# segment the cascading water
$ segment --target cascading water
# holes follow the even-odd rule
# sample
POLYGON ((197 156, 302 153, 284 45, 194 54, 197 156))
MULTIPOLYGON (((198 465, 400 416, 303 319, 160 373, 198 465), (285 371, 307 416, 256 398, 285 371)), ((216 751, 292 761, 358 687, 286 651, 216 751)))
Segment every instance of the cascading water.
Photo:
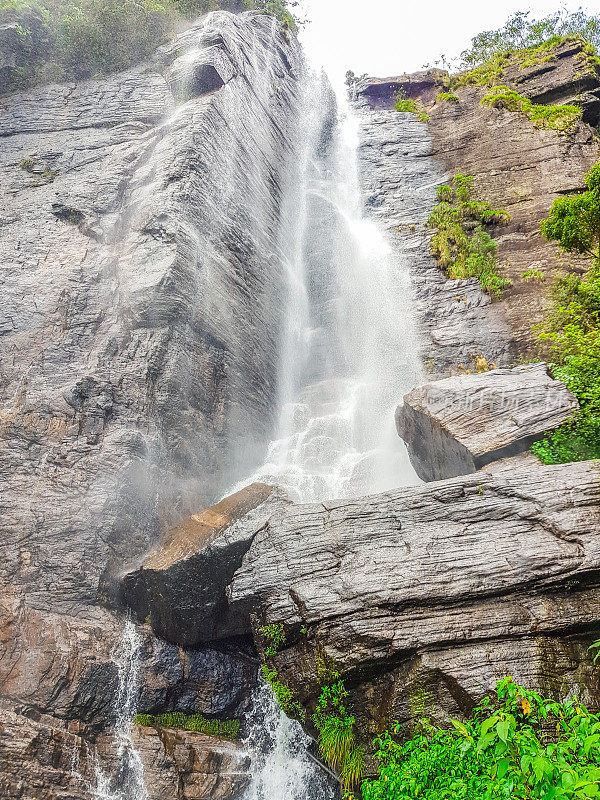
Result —
MULTIPOLYGON (((326 499, 358 496, 419 482, 394 428, 394 410, 403 395, 419 382, 422 370, 415 325, 412 318, 408 265, 399 253, 393 251, 378 224, 364 217, 358 174, 359 123, 344 97, 339 99, 338 112, 332 114, 331 92, 325 79, 315 79, 307 96, 311 105, 305 116, 305 173, 299 181, 303 196, 295 199, 297 212, 296 241, 291 253, 288 322, 282 344, 279 427, 276 439, 269 444, 266 462, 251 478, 284 487, 297 502, 316 502, 326 499)), ((253 754, 251 784, 243 800, 332 800, 338 791, 321 768, 310 761, 310 739, 278 710, 269 688, 261 684, 255 694, 247 744, 253 754)))
POLYGON ((111 775, 105 774, 97 761, 95 772, 96 785, 92 789, 93 796, 100 800, 148 800, 148 793, 145 786, 143 764, 133 742, 131 734, 132 719, 135 714, 139 688, 139 667, 142 642, 134 623, 128 618, 125 623, 121 642, 112 655, 118 670, 118 689, 116 703, 117 716, 114 731, 116 750, 116 768, 111 775))
POLYGON ((309 149, 304 163, 305 175, 301 181, 302 197, 296 200, 298 221, 295 244, 291 250, 288 324, 282 345, 279 431, 269 446, 265 463, 251 478, 283 486, 296 501, 305 502, 362 495, 419 482, 394 428, 394 409, 401 397, 420 381, 421 365, 412 316, 408 270, 400 255, 392 250, 378 224, 363 216, 357 164, 358 122, 344 98, 336 121, 331 118, 331 93, 325 81, 315 79, 310 93, 311 112, 306 114, 306 139, 309 149))

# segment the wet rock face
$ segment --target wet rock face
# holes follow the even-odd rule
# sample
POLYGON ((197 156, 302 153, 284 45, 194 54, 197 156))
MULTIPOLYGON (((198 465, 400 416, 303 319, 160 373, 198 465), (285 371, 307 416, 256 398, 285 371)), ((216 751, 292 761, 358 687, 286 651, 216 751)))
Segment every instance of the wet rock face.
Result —
POLYGON ((525 115, 480 105, 488 89, 469 86, 454 88, 460 102, 434 102, 438 92, 446 91, 443 72, 433 71, 389 79, 369 79, 359 86, 358 103, 364 107, 361 157, 363 182, 370 209, 388 225, 392 239, 399 238, 411 244, 414 254, 411 272, 416 303, 424 333, 423 355, 429 371, 436 376, 452 373, 461 364, 466 368, 479 354, 504 368, 536 353, 536 336, 531 327, 541 319, 549 281, 557 271, 585 269, 586 262, 558 251, 540 235, 540 223, 558 196, 584 188, 584 175, 599 159, 594 130, 600 92, 600 74, 579 46, 569 42, 556 49, 553 58, 528 68, 510 58, 498 80, 539 103, 581 103, 585 120, 569 137, 535 128, 525 115), (476 281, 447 281, 429 254, 429 244, 422 227, 435 203, 435 187, 458 173, 475 176, 475 195, 511 213, 512 222, 492 234, 499 244, 497 258, 501 273, 514 283, 499 303, 482 293, 476 281), (408 96, 422 101, 431 119, 427 125, 393 110, 394 98, 400 84, 408 96), (523 280, 522 275, 532 268, 546 279, 523 280))
MULTIPOLYGON (((594 462, 551 467, 537 466, 466 476, 363 498, 310 505, 288 505, 276 511, 257 534, 228 588, 228 606, 220 633, 211 622, 197 635, 229 637, 229 615, 253 625, 258 649, 265 645, 257 628, 264 624, 284 624, 287 642, 276 658, 280 676, 309 705, 317 686, 315 655, 323 647, 347 681, 360 716, 361 731, 418 716, 414 695, 418 691, 427 710, 439 718, 465 712, 502 677, 510 673, 518 680, 557 695, 574 691, 593 705, 600 702, 596 681, 586 647, 600 630, 600 619, 596 598, 600 582, 600 483, 594 462)), ((161 586, 150 601, 161 606, 161 586)))
POLYGON ((418 387, 404 397, 404 402, 396 411, 397 431, 407 444, 411 461, 421 479, 428 481, 437 480, 471 473, 494 461, 523 454, 540 435, 557 427, 577 410, 578 402, 565 385, 551 377, 544 362, 508 369, 452 377, 418 387))
MULTIPOLYGON (((113 716, 118 667, 110 657, 122 634, 122 619, 98 603, 114 603, 117 576, 146 553, 162 532, 213 500, 240 474, 246 474, 260 459, 272 425, 284 273, 281 235, 282 194, 293 179, 301 56, 298 44, 267 16, 217 13, 204 17, 148 63, 104 80, 41 87, 0 100, 1 359, 0 469, 3 481, 0 537, 0 697, 5 706, 44 720, 50 736, 60 737, 69 720, 78 719, 89 747, 113 716)), ((201 710, 216 714, 241 708, 241 683, 252 685, 243 665, 228 663, 226 653, 180 654, 175 647, 159 651, 150 646, 142 680, 149 705, 192 710, 193 687, 201 710)), ((37 784, 28 785, 30 763, 20 773, 23 796, 45 796, 37 784)), ((46 772, 49 796, 60 785, 55 773, 46 772)))
POLYGON ((274 512, 290 502, 283 491, 264 484, 253 484, 200 513, 188 518, 168 535, 168 542, 158 548, 145 560, 140 569, 128 574, 122 582, 122 598, 142 619, 148 616, 155 633, 164 639, 188 647, 200 644, 212 638, 209 631, 215 631, 215 638, 222 638, 226 627, 229 637, 249 633, 248 620, 237 616, 227 617, 226 590, 256 536, 274 512))
POLYGON ((434 375, 443 375, 456 371, 458 364, 468 365, 479 353, 500 364, 510 363, 514 356, 514 342, 501 305, 482 292, 478 280, 447 280, 430 252, 429 236, 425 228, 429 214, 436 202, 436 189, 445 179, 444 172, 434 158, 433 143, 427 126, 418 121, 414 114, 400 113, 377 103, 373 110, 368 102, 359 99, 357 108, 361 122, 361 145, 359 151, 359 165, 367 213, 377 219, 387 230, 391 247, 410 258, 410 276, 417 320, 422 332, 422 354, 427 370, 434 375))
POLYGON ((250 758, 240 745, 200 734, 166 729, 144 728, 136 725, 134 741, 143 763, 149 800, 230 800, 241 797, 249 781, 250 758))

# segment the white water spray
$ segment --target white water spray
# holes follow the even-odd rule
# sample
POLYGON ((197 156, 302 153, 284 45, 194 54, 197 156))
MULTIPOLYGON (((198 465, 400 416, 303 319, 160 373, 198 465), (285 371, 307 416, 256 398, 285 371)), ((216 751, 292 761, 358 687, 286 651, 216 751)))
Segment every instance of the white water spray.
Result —
POLYGON ((253 707, 248 718, 249 734, 246 745, 252 754, 251 781, 243 800, 335 800, 337 794, 334 781, 328 779, 323 771, 310 757, 308 749, 309 740, 298 723, 286 717, 280 710, 268 685, 261 683, 252 698, 253 707))
MULTIPOLYGON (((306 114, 308 154, 304 166, 306 173, 300 182, 306 194, 296 201, 298 207, 295 255, 291 260, 288 324, 282 346, 280 417, 277 437, 269 446, 265 463, 251 478, 282 486, 297 502, 313 502, 342 497, 354 497, 419 482, 394 427, 394 411, 404 394, 422 380, 422 368, 414 322, 407 260, 392 250, 383 231, 363 214, 358 172, 358 122, 345 100, 328 140, 319 147, 319 133, 327 130, 326 86, 321 81, 321 117, 313 110, 306 114)), ((253 754, 251 784, 243 800, 329 800, 337 796, 335 786, 309 756, 310 741, 298 724, 289 720, 278 710, 269 688, 260 685, 255 695, 247 745, 253 754)))
POLYGON ((328 141, 319 148, 318 137, 327 127, 327 88, 320 81, 320 99, 313 87, 308 96, 313 105, 306 115, 309 155, 302 166, 307 172, 300 181, 301 199, 296 199, 297 211, 296 243, 290 262, 289 322, 282 344, 282 358, 279 430, 269 447, 264 465, 251 478, 283 486, 300 503, 363 495, 419 482, 394 427, 394 410, 403 395, 421 380, 421 363, 412 315, 408 264, 390 246, 378 224, 364 217, 357 169, 358 121, 345 101, 328 141))
POLYGON ((111 656, 118 669, 118 690, 116 704, 117 717, 114 732, 117 756, 116 760, 117 766, 113 774, 108 775, 101 768, 99 762, 96 763, 95 773, 96 785, 91 791, 98 800, 148 800, 148 793, 145 786, 143 764, 133 742, 131 734, 132 719, 135 714, 139 688, 140 657, 142 642, 135 625, 131 620, 127 618, 124 627, 122 640, 111 656))

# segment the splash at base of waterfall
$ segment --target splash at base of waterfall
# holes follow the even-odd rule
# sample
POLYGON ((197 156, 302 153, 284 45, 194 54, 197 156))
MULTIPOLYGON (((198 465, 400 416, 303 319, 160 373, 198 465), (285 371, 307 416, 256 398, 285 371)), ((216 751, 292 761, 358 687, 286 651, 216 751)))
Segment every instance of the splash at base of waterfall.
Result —
POLYGON ((261 682, 252 697, 252 708, 248 720, 249 733, 245 743, 251 755, 251 781, 242 800, 337 800, 339 796, 339 786, 316 760, 310 756, 310 739, 303 731, 299 723, 288 718, 280 710, 269 686, 261 682))

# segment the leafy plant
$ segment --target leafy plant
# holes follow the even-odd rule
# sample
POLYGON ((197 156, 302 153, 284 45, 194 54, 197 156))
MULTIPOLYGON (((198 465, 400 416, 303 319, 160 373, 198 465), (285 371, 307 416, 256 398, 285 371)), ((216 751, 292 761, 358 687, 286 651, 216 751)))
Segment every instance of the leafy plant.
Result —
POLYGON ((401 87, 396 94, 395 103, 395 108, 397 112, 414 113, 421 122, 428 122, 430 118, 428 114, 425 112, 424 107, 421 102, 406 97, 404 90, 401 87))
POLYGON ((587 190, 583 193, 559 198, 554 202, 549 217, 541 223, 542 233, 550 240, 557 241, 563 250, 589 256, 592 264, 584 277, 573 275, 559 276, 553 283, 551 291, 552 307, 538 330, 540 340, 549 348, 552 360, 551 366, 554 375, 565 383, 578 399, 581 409, 557 430, 533 445, 532 450, 544 463, 563 463, 600 457, 600 163, 591 169, 585 179, 587 190))
POLYGON ((545 275, 539 268, 532 267, 526 270, 521 274, 521 278, 524 282, 537 281, 545 281, 545 275))
POLYGON ((348 693, 343 681, 332 660, 322 651, 318 651, 316 655, 317 678, 323 683, 315 711, 311 718, 318 732, 319 749, 322 756, 338 773, 344 791, 347 795, 359 784, 365 770, 363 749, 357 745, 355 738, 355 718, 349 712, 347 706, 348 693))
POLYGON ((455 94, 451 92, 442 92, 437 95, 436 100, 438 102, 442 102, 459 103, 460 101, 459 97, 455 94))
POLYGON ((524 113, 536 128, 552 130, 564 134, 572 132, 582 116, 582 108, 572 105, 545 105, 535 104, 527 98, 503 85, 493 87, 481 100, 482 105, 498 108, 503 108, 510 111, 524 113))
POLYGON ((438 203, 431 212, 428 221, 428 227, 436 231, 431 240, 431 250, 450 279, 477 278, 485 292, 498 296, 510 284, 509 280, 501 277, 498 272, 495 257, 498 245, 485 230, 485 226, 501 224, 509 221, 510 215, 504 210, 495 208, 488 202, 475 201, 471 199, 474 178, 460 173, 453 178, 451 185, 443 185, 438 188, 437 195, 438 203))
POLYGON ((287 716, 301 720, 305 718, 305 712, 297 701, 291 688, 280 681, 278 671, 272 660, 286 640, 283 624, 270 624, 260 627, 260 632, 268 643, 264 651, 265 661, 261 668, 264 679, 269 683, 280 707, 287 716))
POLYGON ((509 676, 498 683, 495 702, 485 699, 466 722, 452 721, 453 730, 443 730, 428 726, 403 745, 394 738, 401 731, 398 725, 375 740, 379 770, 378 778, 362 782, 363 800, 445 800, 452 797, 464 800, 500 800, 504 798, 585 800, 598 795, 600 776, 600 717, 590 713, 575 699, 560 704, 516 685, 509 676))
POLYGON ((189 715, 179 712, 171 712, 158 715, 138 714, 133 719, 133 723, 139 725, 147 727, 165 727, 202 733, 213 736, 235 740, 239 734, 240 722, 236 720, 223 720, 207 718, 200 714, 189 715))

